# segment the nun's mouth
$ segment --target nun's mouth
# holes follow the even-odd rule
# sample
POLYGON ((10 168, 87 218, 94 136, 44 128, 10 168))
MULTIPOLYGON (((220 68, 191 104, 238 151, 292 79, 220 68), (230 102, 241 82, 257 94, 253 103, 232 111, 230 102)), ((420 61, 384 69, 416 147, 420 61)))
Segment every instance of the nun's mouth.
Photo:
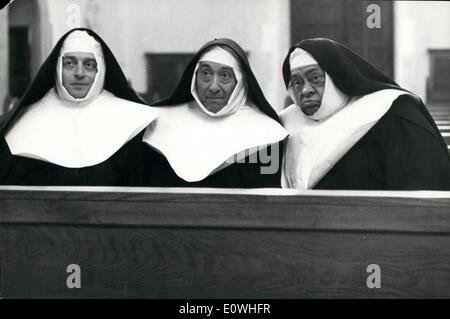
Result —
POLYGON ((319 109, 321 104, 319 101, 307 100, 303 102, 301 108, 303 112, 307 115, 311 115, 315 113, 319 109))
POLYGON ((84 87, 90 85, 87 83, 72 83, 71 86, 76 87, 84 87))
POLYGON ((224 100, 224 97, 218 96, 206 96, 207 101, 208 100, 215 101, 224 100))

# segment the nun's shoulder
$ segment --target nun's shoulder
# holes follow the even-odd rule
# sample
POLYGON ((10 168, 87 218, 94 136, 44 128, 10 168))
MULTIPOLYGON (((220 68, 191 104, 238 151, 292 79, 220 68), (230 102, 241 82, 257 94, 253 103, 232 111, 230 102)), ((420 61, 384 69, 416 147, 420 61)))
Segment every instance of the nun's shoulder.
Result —
POLYGON ((7 115, 8 114, 2 114, 4 115, 0 115, 0 125, 1 127, 6 120, 7 116, 7 115))
POLYGON ((279 118, 283 121, 283 120, 287 120, 288 118, 292 117, 292 115, 296 113, 296 106, 295 104, 291 104, 284 109, 278 113, 279 118))
POLYGON ((1 165, 0 166, 3 166, 5 161, 11 156, 11 153, 5 137, 2 134, 0 137, 0 161, 1 165))
POLYGON ((419 127, 427 131, 432 135, 436 135, 436 126, 430 114, 422 102, 420 98, 412 94, 403 94, 398 97, 393 103, 388 113, 389 113, 402 120, 407 122, 412 125, 419 127))
POLYGON ((290 131, 294 129, 304 122, 305 120, 304 116, 302 116, 300 109, 294 104, 292 104, 280 112, 278 113, 281 123, 286 130, 290 131))
POLYGON ((376 124, 370 131, 369 135, 376 139, 380 145, 398 143, 398 147, 409 147, 421 145, 434 145, 446 154, 447 152, 447 147, 438 129, 431 116, 420 99, 410 94, 403 94, 396 99, 392 104, 389 110, 376 124))
POLYGON ((0 115, 0 138, 3 139, 4 139, 4 135, 7 129, 8 123, 8 119, 11 114, 12 111, 8 112, 10 113, 7 113, 0 115))
POLYGON ((116 96, 116 95, 105 89, 97 99, 97 101, 101 101, 103 103, 108 103, 112 105, 120 106, 133 107, 139 109, 150 109, 154 110, 156 109, 152 107, 147 104, 146 105, 143 101, 140 103, 116 96))

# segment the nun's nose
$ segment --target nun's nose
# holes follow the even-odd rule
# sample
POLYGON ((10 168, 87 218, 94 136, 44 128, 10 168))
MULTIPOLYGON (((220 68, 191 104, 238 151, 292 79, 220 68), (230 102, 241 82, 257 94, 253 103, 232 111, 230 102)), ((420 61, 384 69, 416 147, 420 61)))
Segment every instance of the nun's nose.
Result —
POLYGON ((312 85, 307 81, 306 80, 303 88, 302 91, 303 96, 308 97, 314 94, 314 89, 312 85))
POLYGON ((74 75, 77 79, 81 79, 84 78, 85 74, 84 71, 84 66, 80 64, 79 63, 76 67, 74 75))
POLYGON ((214 76, 212 80, 210 87, 209 85, 209 90, 213 93, 218 93, 220 90, 218 77, 216 76, 214 76))

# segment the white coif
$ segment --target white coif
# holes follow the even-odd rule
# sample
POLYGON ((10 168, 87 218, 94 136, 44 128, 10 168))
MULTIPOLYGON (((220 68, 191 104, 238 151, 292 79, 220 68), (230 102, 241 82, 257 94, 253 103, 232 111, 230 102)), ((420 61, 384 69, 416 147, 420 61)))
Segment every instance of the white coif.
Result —
POLYGON ((253 106, 245 105, 241 106, 238 112, 226 117, 210 117, 199 108, 196 102, 192 101, 191 103, 165 107, 161 108, 161 113, 154 125, 147 128, 143 141, 157 149, 165 156, 177 175, 186 181, 193 182, 202 180, 214 172, 225 167, 225 163, 231 164, 230 158, 243 151, 258 147, 262 147, 279 142, 286 137, 287 133, 281 125, 253 106))
POLYGON ((279 114, 281 120, 284 126, 289 132, 290 136, 286 143, 282 174, 282 187, 286 188, 309 189, 313 188, 330 170, 377 122, 390 108, 394 100, 407 92, 393 89, 387 89, 360 97, 355 97, 341 110, 324 121, 318 122, 307 118, 297 105, 293 104, 279 114))
POLYGON ((71 102, 82 103, 88 102, 94 99, 101 94, 104 85, 106 69, 103 52, 101 44, 97 41, 85 31, 81 31, 77 30, 69 34, 65 40, 58 55, 56 77, 56 88, 58 93, 61 98, 71 102), (91 53, 94 55, 97 65, 97 72, 93 83, 87 95, 83 98, 75 98, 67 92, 62 83, 62 72, 63 66, 62 59, 65 54, 71 52, 78 52, 91 53))
POLYGON ((200 57, 194 71, 191 83, 191 92, 199 107, 204 113, 212 117, 222 117, 230 115, 238 111, 241 106, 245 105, 247 98, 247 88, 246 81, 243 77, 242 71, 240 67, 239 61, 237 61, 231 53, 217 46, 216 46, 200 57), (201 103, 196 90, 196 74, 201 61, 208 61, 218 63, 232 67, 235 74, 237 83, 227 103, 219 112, 215 113, 208 111, 206 107, 201 103))
POLYGON ((95 100, 81 104, 69 102, 61 98, 52 88, 41 100, 30 106, 25 114, 14 125, 5 137, 11 152, 14 155, 41 160, 69 168, 82 168, 96 165, 105 161, 152 122, 157 117, 158 111, 150 107, 115 97, 112 93, 104 90, 95 100))

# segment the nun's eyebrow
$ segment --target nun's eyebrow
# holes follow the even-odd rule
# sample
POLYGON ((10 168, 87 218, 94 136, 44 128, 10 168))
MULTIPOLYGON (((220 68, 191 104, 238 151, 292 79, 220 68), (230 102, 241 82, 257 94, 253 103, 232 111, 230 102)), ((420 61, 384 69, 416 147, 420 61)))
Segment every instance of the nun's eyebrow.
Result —
POLYGON ((212 69, 211 65, 210 65, 206 63, 200 62, 199 68, 205 68, 212 69))
POLYGON ((75 56, 65 55, 64 55, 62 59, 65 60, 65 59, 76 60, 76 57, 75 56))
POLYGON ((323 71, 320 67, 316 66, 318 67, 314 67, 310 69, 307 69, 304 71, 305 75, 308 75, 314 72, 318 72, 322 74, 323 72, 323 71))
POLYGON ((86 62, 84 63, 89 62, 95 62, 96 64, 96 59, 94 58, 87 58, 83 59, 83 62, 86 62))
POLYGON ((300 67, 296 68, 291 71, 291 76, 295 75, 300 76, 306 76, 314 72, 320 72, 322 75, 324 72, 321 67, 317 64, 312 64, 314 65, 309 65, 302 67, 300 67))
POLYGON ((232 67, 226 66, 224 66, 220 68, 219 71, 220 72, 226 71, 230 72, 234 72, 234 69, 232 67))

